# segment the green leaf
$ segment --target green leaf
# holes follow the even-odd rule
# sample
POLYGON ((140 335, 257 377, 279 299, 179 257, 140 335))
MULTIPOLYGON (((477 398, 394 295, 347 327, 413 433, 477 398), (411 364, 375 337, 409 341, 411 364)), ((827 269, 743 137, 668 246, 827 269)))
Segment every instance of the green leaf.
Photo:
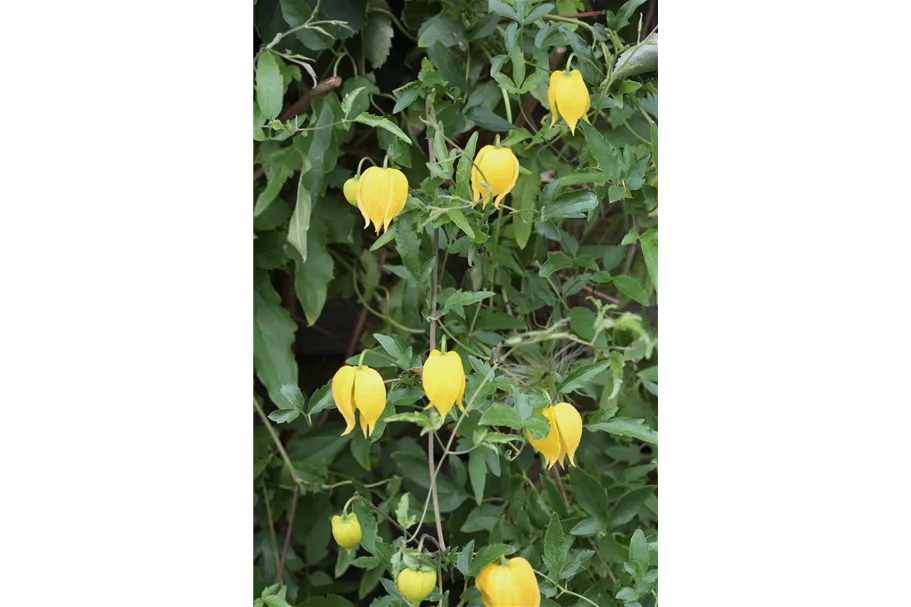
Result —
POLYGON ((629 561, 640 575, 644 575, 648 568, 649 562, 649 547, 644 533, 641 529, 637 529, 633 534, 630 541, 629 550, 629 561))
POLYGON ((393 114, 398 113, 412 104, 420 95, 421 91, 421 87, 412 82, 405 86, 395 90, 394 92, 396 96, 396 103, 393 110, 393 114))
POLYGON ((553 513, 549 524, 546 530, 544 541, 544 552, 543 559, 544 563, 552 577, 559 578, 563 570, 566 557, 572 542, 572 537, 565 537, 559 518, 556 513, 553 513))
POLYGON ((309 409, 308 413, 312 416, 320 412, 325 409, 335 406, 334 400, 332 396, 331 388, 332 380, 311 395, 309 405, 309 409))
POLYGON ((597 207, 598 205, 598 200, 593 190, 587 189, 582 190, 573 190, 560 195, 552 203, 547 205, 541 209, 541 216, 542 220, 553 220, 567 218, 581 218, 585 217, 585 213, 597 207))
POLYGON ((418 254, 419 246, 419 239, 414 230, 412 225, 406 216, 399 216, 396 222, 397 223, 395 240, 396 244, 396 249, 399 253, 406 268, 415 281, 419 281, 421 276, 421 266, 418 254))
POLYGON ((290 382, 282 385, 279 389, 279 394, 282 396, 281 401, 274 403, 282 409, 295 409, 303 412, 305 401, 300 389, 296 383, 290 382))
POLYGON ((472 561, 471 567, 469 571, 469 577, 474 577, 487 565, 498 560, 500 556, 505 556, 513 553, 517 550, 513 546, 506 544, 496 543, 498 544, 489 544, 478 551, 472 561))
POLYGON ((279 409, 269 413, 268 418, 277 423, 289 423, 299 417, 300 411, 293 409, 279 409))
POLYGON ((607 518, 608 495, 606 490, 601 483, 588 473, 577 467, 572 467, 570 471, 571 491, 572 497, 579 506, 592 517, 606 524, 607 518))
POLYGON ((308 325, 312 326, 318 320, 326 301, 328 286, 334 275, 334 261, 326 245, 326 227, 321 221, 317 221, 311 228, 307 246, 308 254, 304 263, 298 264, 295 274, 295 290, 303 308, 308 325))
POLYGON ((371 11, 363 34, 364 38, 366 56, 375 69, 381 67, 387 60, 393 43, 394 33, 390 17, 384 13, 376 11, 371 11))
POLYGON ((570 531, 570 535, 581 536, 590 536, 606 530, 606 527, 603 520, 601 520, 594 518, 587 518, 576 524, 570 531))
POLYGON ((455 290, 441 302, 442 307, 439 316, 444 316, 453 309, 470 305, 477 303, 496 294, 490 291, 465 292, 461 290, 455 290))
POLYGON ((630 229, 621 241, 620 245, 622 246, 630 244, 634 242, 639 239, 639 234, 634 228, 630 228, 630 229))
POLYGON ((286 309, 281 304, 281 298, 272 285, 266 272, 261 270, 254 273, 254 364, 257 376, 267 389, 272 401, 277 403, 282 400, 280 390, 281 386, 288 383, 296 383, 298 379, 298 367, 291 349, 297 326, 286 309))
POLYGON ((608 399, 612 399, 616 397, 623 383, 623 370, 625 365, 625 361, 622 355, 617 352, 611 352, 609 356, 611 371, 612 389, 608 399))
POLYGON ((393 224, 386 232, 379 236, 373 245, 371 246, 370 251, 376 251, 384 245, 391 241, 396 237, 397 233, 396 227, 393 224))
POLYGON ((460 209, 455 208, 447 211, 447 213, 452 220, 469 238, 474 239, 476 234, 469 224, 463 213, 460 209))
POLYGON ((469 453, 469 475, 475 499, 478 504, 482 503, 486 481, 487 470, 486 457, 482 449, 475 449, 469 453))
POLYGON ((456 563, 457 568, 463 576, 467 576, 470 570, 473 553, 474 544, 474 540, 472 539, 465 545, 460 553, 456 563))
POLYGON ((630 169, 627 174, 627 185, 631 191, 635 191, 641 189, 644 184, 644 175, 650 158, 649 154, 637 160, 630 169))
POLYGON ((646 2, 646 0, 627 0, 617 11, 615 17, 608 16, 607 20, 610 27, 615 31, 621 29, 630 23, 630 19, 637 8, 646 2))
POLYGON ((611 511, 610 516, 611 524, 618 525, 626 523, 632 520, 637 514, 648 498, 652 496, 656 490, 656 486, 646 486, 629 491, 619 499, 611 511))
POLYGON ((493 403, 483 414, 478 423, 481 425, 504 426, 518 430, 523 428, 523 422, 517 411, 513 408, 501 403, 493 403))
POLYGON ((384 420, 388 423, 402 421, 417 424, 423 428, 431 428, 431 421, 427 416, 417 412, 402 412, 404 413, 399 413, 389 416, 384 420))
POLYGON ((554 253, 550 253, 546 261, 539 270, 538 275, 545 278, 560 270, 572 267, 574 264, 573 259, 565 253, 561 252, 554 253))
POLYGON ((544 3, 537 6, 526 15, 523 21, 524 24, 533 23, 549 13, 554 9, 554 5, 550 3, 544 3))
POLYGON ((649 299, 641 282, 631 276, 625 275, 618 275, 613 277, 613 283, 626 296, 644 305, 649 305, 649 299))
POLYGON ((490 10, 497 14, 501 15, 501 16, 514 21, 521 21, 520 17, 514 8, 507 3, 496 0, 489 0, 488 5, 490 10))
POLYGON ((389 132, 398 137, 408 144, 412 143, 410 139, 397 125, 387 118, 373 115, 368 112, 364 112, 355 118, 354 121, 376 128, 381 128, 389 132))
POLYGON ((464 151, 458 162, 456 173, 456 195, 461 198, 470 200, 472 195, 470 184, 470 178, 472 166, 472 162, 475 155, 479 132, 475 131, 471 136, 465 146, 464 151))
POLYGON ((417 523, 417 516, 410 514, 410 493, 405 493, 400 499, 395 512, 397 521, 406 531, 417 523))
POLYGON ((298 607, 354 607, 349 601, 337 595, 330 595, 326 597, 311 598, 302 603, 298 604, 298 607))
POLYGON ((373 556, 361 556, 354 559, 351 564, 356 567, 364 569, 370 569, 375 567, 380 564, 380 558, 373 556))
POLYGON ((519 248, 524 250, 528 242, 533 227, 537 200, 540 183, 540 176, 537 172, 530 175, 520 175, 512 192, 513 200, 513 206, 519 211, 513 215, 514 235, 519 248))
POLYGON ((506 147, 510 147, 532 137, 532 135, 526 128, 521 127, 512 129, 507 137, 501 141, 500 145, 506 147))
POLYGON ((501 505, 494 505, 485 503, 474 508, 468 515, 460 530, 465 533, 470 533, 490 529, 495 525, 502 520, 504 507, 501 505))
POLYGON ((505 132, 514 128, 513 124, 496 114, 490 109, 484 106, 473 106, 467 111, 466 116, 475 123, 485 129, 493 131, 505 132))
POLYGON ((658 440, 657 432, 643 423, 645 419, 635 419, 624 417, 617 417, 606 421, 591 423, 584 427, 591 431, 602 431, 619 436, 629 437, 656 444, 658 440))
POLYGON ((593 378, 608 368, 610 362, 605 360, 584 365, 578 368, 563 380, 557 387, 558 394, 568 394, 584 387, 590 383, 593 378))
POLYGON ((651 228, 639 236, 639 241, 648 272, 656 291, 658 290, 658 233, 656 229, 651 228))
POLYGON ((607 181, 617 181, 620 177, 620 156, 618 150, 596 129, 583 121, 580 124, 590 151, 597 163, 600 170, 605 176, 607 181))
POLYGON ((280 64, 284 63, 273 52, 263 52, 258 59, 257 63, 255 87, 257 104, 264 117, 268 120, 276 119, 281 111, 284 91, 282 75, 280 64))
POLYGON ((411 367, 411 359, 410 348, 407 350, 394 338, 374 332, 373 336, 377 341, 401 369, 406 370, 411 367))
POLYGON ((466 33, 464 27, 459 19, 447 13, 441 13, 424 21, 419 30, 419 35, 418 46, 422 48, 426 48, 431 46, 438 41, 445 47, 449 47, 457 45, 464 46, 466 37, 466 33))

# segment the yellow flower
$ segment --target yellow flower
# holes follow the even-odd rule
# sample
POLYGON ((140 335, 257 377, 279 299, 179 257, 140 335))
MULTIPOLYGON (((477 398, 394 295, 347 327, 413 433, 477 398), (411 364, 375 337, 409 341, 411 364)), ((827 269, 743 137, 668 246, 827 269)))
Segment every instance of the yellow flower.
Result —
POLYGON ((429 355, 423 366, 422 375, 422 385, 430 403, 427 408, 435 406, 444 420, 455 402, 463 412, 463 399, 466 381, 461 359, 458 353, 453 351, 443 354, 434 348, 429 355))
POLYGON ((436 572, 431 570, 427 570, 405 568, 399 574, 396 580, 396 586, 405 598, 406 598, 415 606, 419 605, 432 591, 436 584, 436 572))
POLYGON ((371 435, 376 423, 386 406, 386 388, 381 375, 375 370, 369 367, 344 366, 337 371, 332 382, 332 393, 337 407, 345 419, 347 426, 342 436, 351 432, 355 424, 355 410, 360 411, 360 424, 365 437, 371 435))
POLYGON ((347 202, 357 208, 357 193, 359 180, 357 176, 349 179, 344 183, 343 190, 344 196, 347 202))
POLYGON ((392 220, 404 207, 408 191, 408 184, 407 179, 403 173, 397 169, 376 167, 370 167, 363 172, 358 182, 356 197, 357 205, 365 220, 365 228, 372 222, 378 235, 381 226, 386 230, 392 220))
POLYGON ((486 207, 491 197, 496 196, 494 203, 497 209, 503 198, 509 193, 516 183, 519 172, 519 161, 509 147, 494 148, 494 146, 488 145, 481 148, 475 157, 471 172, 471 183, 473 198, 475 202, 483 198, 483 206, 486 207))
POLYGON ((569 71, 558 71, 552 72, 548 91, 548 102, 550 106, 552 120, 551 127, 555 125, 559 114, 568 124, 573 134, 576 124, 580 118, 589 123, 586 113, 590 108, 590 96, 581 74, 577 69, 569 71))
POLYGON ((530 564, 524 558, 519 557, 508 560, 505 566, 495 562, 484 567, 476 579, 476 585, 482 594, 481 601, 487 607, 540 607, 541 595, 535 574, 530 564))
POLYGON ((336 542, 350 554, 352 548, 360 542, 362 534, 360 526, 356 514, 351 513, 343 516, 334 515, 331 519, 332 534, 336 542))
POLYGON ((564 465, 567 455, 571 464, 575 466, 574 455, 580 442, 582 433, 582 419, 580 414, 570 403, 562 402, 541 411, 548 420, 550 427, 550 433, 543 439, 535 439, 526 428, 526 433, 529 441, 535 449, 543 455, 549 468, 559 461, 564 465))

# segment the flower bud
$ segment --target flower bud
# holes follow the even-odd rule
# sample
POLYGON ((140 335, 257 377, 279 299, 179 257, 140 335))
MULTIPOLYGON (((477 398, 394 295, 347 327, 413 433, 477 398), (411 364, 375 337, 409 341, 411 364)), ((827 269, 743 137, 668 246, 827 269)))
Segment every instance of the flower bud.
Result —
POLYGON ((555 125, 558 115, 567 122, 573 134, 576 124, 580 118, 589 123, 586 113, 590 108, 591 103, 589 93, 581 74, 577 69, 569 71, 558 71, 552 72, 548 91, 548 102, 550 106, 552 120, 551 127, 555 125))
POLYGON ((376 370, 366 366, 361 367, 346 365, 339 369, 332 380, 332 394, 338 409, 346 420, 346 428, 342 436, 351 432, 355 425, 355 411, 360 411, 360 424, 365 437, 370 436, 376 424, 386 405, 386 390, 382 377, 376 370))
POLYGON ((343 516, 334 515, 331 519, 332 534, 336 542, 350 554, 352 549, 360 542, 362 534, 360 525, 355 513, 351 513, 343 516))
POLYGON ((356 177, 352 177, 345 182, 343 188, 344 197, 348 203, 356 207, 357 207, 357 192, 359 179, 356 177))
POLYGON ((403 173, 397 169, 376 167, 370 167, 362 173, 358 182, 356 198, 358 207, 365 220, 365 228, 372 222, 378 235, 381 226, 386 230, 394 217, 404 208, 408 191, 408 184, 407 179, 403 173))
POLYGON ((429 570, 405 568, 398 575, 396 579, 396 586, 403 596, 409 600, 414 606, 418 606, 433 590, 436 584, 436 571, 429 570))
POLYGON ((423 366, 422 373, 422 386, 431 406, 436 407, 444 421, 454 403, 458 404, 460 410, 464 411, 463 400, 466 379, 461 359, 458 353, 454 351, 450 351, 444 354, 434 348, 429 355, 423 366))
POLYGON ((541 599, 540 591, 534 571, 526 559, 519 557, 508 560, 506 565, 501 565, 497 562, 491 563, 483 568, 476 579, 476 585, 482 595, 481 600, 486 607, 540 607, 541 599))
POLYGON ((494 204, 497 209, 503 198, 509 193, 516 183, 519 172, 519 161, 509 147, 498 148, 488 145, 481 148, 475 157, 470 179, 474 201, 483 200, 483 207, 486 207, 491 198, 495 196, 494 204))
POLYGON ((544 439, 535 439, 527 429, 526 433, 529 441, 534 448, 544 456, 546 464, 551 469, 559 460, 564 466, 567 457, 574 466, 574 455, 581 440, 582 430, 582 419, 580 413, 570 403, 562 402, 546 408, 541 412, 548 420, 550 427, 550 431, 544 439))

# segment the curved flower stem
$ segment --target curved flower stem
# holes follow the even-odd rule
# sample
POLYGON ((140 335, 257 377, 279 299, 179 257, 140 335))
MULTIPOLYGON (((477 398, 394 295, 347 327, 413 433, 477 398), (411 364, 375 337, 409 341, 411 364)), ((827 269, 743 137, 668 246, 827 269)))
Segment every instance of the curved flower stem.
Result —
POLYGON ((557 596, 564 594, 576 597, 586 602, 595 607, 599 607, 596 603, 585 597, 579 594, 575 593, 571 591, 567 588, 559 584, 555 581, 544 574, 536 570, 533 571, 541 577, 547 580, 561 592, 557 596))

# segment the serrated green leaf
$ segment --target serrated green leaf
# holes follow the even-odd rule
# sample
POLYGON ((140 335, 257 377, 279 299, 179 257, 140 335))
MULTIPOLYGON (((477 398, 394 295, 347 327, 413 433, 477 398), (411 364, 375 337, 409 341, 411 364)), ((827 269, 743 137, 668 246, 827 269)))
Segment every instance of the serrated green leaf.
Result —
POLYGON ((646 425, 643 419, 634 419, 626 417, 617 417, 606 421, 588 424, 584 427, 591 431, 603 431, 616 435, 634 438, 651 443, 657 443, 658 439, 657 432, 646 425))
POLYGON ((613 277, 613 283, 626 296, 644 305, 649 305, 649 299, 641 282, 630 276, 621 274, 613 277))
POLYGON ((364 112, 355 118, 354 121, 376 128, 381 128, 402 139, 406 143, 411 144, 412 142, 408 135, 397 126, 397 125, 387 118, 373 115, 368 112, 364 112))
POLYGON ((571 393, 584 387, 596 376, 608 368, 610 362, 606 360, 602 360, 581 366, 568 376, 557 387, 557 392, 565 394, 571 393))

